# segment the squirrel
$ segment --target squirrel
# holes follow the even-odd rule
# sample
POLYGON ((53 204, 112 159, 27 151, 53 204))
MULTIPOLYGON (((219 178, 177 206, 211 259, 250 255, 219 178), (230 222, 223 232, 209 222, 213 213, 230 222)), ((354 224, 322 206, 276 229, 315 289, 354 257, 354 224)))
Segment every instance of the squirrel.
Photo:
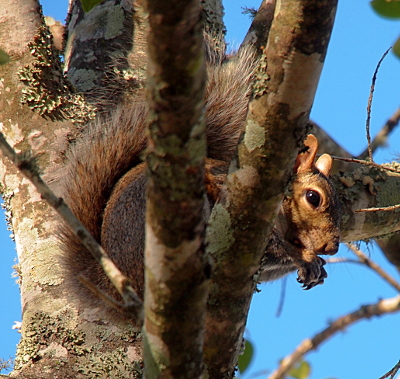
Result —
MULTIPOLYGON (((92 122, 67 153, 65 167, 56 176, 56 191, 67 203, 73 212, 103 247, 122 273, 128 277, 139 297, 143 298, 144 282, 145 205, 146 165, 141 158, 146 146, 146 123, 147 111, 145 103, 137 100, 129 105, 120 106, 108 118, 92 122)), ((294 172, 291 195, 285 197, 263 260, 260 277, 262 281, 274 280, 294 270, 298 270, 298 279, 306 289, 322 283, 327 275, 323 267, 325 261, 316 254, 336 254, 339 241, 339 220, 338 201, 329 177, 332 158, 325 154, 314 164, 318 144, 316 138, 311 135, 306 140, 307 151, 298 155, 294 172)), ((206 93, 205 99, 208 154, 207 152, 205 181, 208 209, 204 213, 206 218, 216 201, 244 126, 255 64, 253 55, 245 50, 228 60, 220 55, 208 58, 206 93)), ((101 299, 92 295, 82 296, 89 291, 77 279, 78 273, 82 274, 101 290, 117 298, 116 291, 92 256, 67 226, 62 224, 58 233, 64 261, 67 282, 73 287, 75 294, 86 302, 91 300, 95 307, 103 304, 101 299)))
POLYGON ((298 270, 298 282, 302 283, 304 289, 309 289, 324 282, 327 274, 323 266, 327 263, 319 255, 333 255, 337 253, 339 245, 340 235, 339 225, 340 221, 340 204, 335 190, 329 178, 330 171, 332 166, 332 156, 323 153, 314 164, 318 148, 318 142, 316 137, 310 133, 304 142, 308 150, 299 154, 296 159, 290 193, 284 197, 273 231, 262 260, 260 281, 270 281, 278 279, 293 271, 298 270))

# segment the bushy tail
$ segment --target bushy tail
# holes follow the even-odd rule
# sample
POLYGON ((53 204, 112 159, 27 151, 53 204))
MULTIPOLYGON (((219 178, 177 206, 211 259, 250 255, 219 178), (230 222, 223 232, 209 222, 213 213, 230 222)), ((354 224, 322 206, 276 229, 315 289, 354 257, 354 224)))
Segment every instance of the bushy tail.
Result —
MULTIPOLYGON (((67 162, 58 179, 59 195, 63 197, 74 213, 97 240, 101 242, 101 229, 103 212, 113 189, 122 176, 141 162, 141 156, 146 145, 146 134, 145 130, 147 111, 144 103, 135 102, 115 110, 108 120, 101 119, 90 125, 84 134, 67 153, 67 162)), ((245 50, 224 64, 222 55, 216 54, 208 64, 206 94, 206 113, 208 156, 213 159, 229 162, 243 128, 251 86, 251 79, 254 68, 254 58, 250 50, 245 50)), ((87 291, 77 280, 77 274, 82 273, 103 290, 114 292, 101 270, 90 254, 67 226, 63 225, 59 233, 62 250, 64 251, 66 279, 79 297, 87 291)), ((92 300, 91 294, 84 301, 92 300)))

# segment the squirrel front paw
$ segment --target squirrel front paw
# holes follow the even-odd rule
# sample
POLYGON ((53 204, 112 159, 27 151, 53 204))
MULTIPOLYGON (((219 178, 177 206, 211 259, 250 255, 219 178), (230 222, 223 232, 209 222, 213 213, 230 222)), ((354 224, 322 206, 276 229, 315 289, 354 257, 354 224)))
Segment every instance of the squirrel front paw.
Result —
POLYGON ((304 262, 304 261, 300 263, 300 267, 297 272, 298 276, 297 281, 303 284, 303 289, 308 290, 320 284, 324 284, 324 279, 327 278, 327 273, 323 266, 327 263, 322 257, 316 256, 315 259, 310 262, 304 262))

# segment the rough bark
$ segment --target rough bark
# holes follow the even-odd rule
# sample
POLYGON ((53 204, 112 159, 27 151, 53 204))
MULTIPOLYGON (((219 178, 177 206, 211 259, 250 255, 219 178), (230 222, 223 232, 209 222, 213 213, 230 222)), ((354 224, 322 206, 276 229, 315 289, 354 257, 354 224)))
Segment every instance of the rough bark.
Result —
POLYGON ((335 14, 336 1, 305 0, 301 1, 283 0, 277 2, 275 14, 265 52, 261 58, 255 81, 253 98, 250 102, 245 134, 240 144, 236 167, 231 167, 220 201, 213 209, 207 232, 208 249, 215 262, 206 321, 206 334, 205 357, 210 377, 232 377, 241 345, 248 309, 255 287, 253 276, 257 273, 265 244, 273 224, 273 219, 280 204, 284 187, 293 164, 299 139, 304 134, 326 52, 335 14), (221 350, 220 345, 229 347, 221 350))
MULTIPOLYGON (((335 184, 343 204, 343 213, 341 227, 341 242, 347 242, 371 239, 377 237, 387 236, 400 230, 399 210, 378 211, 370 212, 355 212, 361 209, 389 207, 400 203, 400 198, 398 189, 400 185, 400 173, 385 171, 373 166, 362 166, 351 172, 342 173, 334 176, 335 184)), ((397 163, 387 167, 398 169, 399 165, 397 163)))
POLYGON ((150 116, 147 162, 148 168, 146 219, 146 239, 145 260, 146 270, 144 340, 145 376, 149 378, 203 378, 203 358, 204 322, 208 287, 209 265, 204 255, 204 239, 205 222, 203 214, 205 193, 204 184, 204 166, 206 147, 204 113, 205 66, 203 46, 203 28, 198 0, 176 0, 167 2, 147 0, 147 8, 149 15, 148 57, 148 81, 150 116))
POLYGON ((86 94, 87 98, 101 110, 108 110, 112 108, 122 100, 126 89, 117 79, 119 74, 129 69, 128 56, 133 47, 135 30, 134 26, 141 25, 137 29, 134 63, 138 65, 131 69, 131 81, 133 86, 142 87, 141 83, 145 77, 146 63, 139 52, 143 51, 144 41, 143 22, 136 22, 142 18, 142 8, 136 13, 131 0, 108 0, 102 2, 87 13, 83 11, 80 1, 73 1, 68 12, 66 29, 67 37, 65 49, 65 70, 68 74, 68 78, 78 91, 86 94))
MULTIPOLYGON (((3 196, 10 214, 19 258, 18 271, 20 276, 23 311, 23 321, 21 331, 21 342, 18 347, 14 377, 27 378, 53 378, 57 376, 65 378, 88 377, 94 375, 120 377, 134 377, 141 372, 140 364, 141 354, 137 347, 137 330, 129 325, 110 325, 101 309, 77 309, 68 291, 63 285, 63 273, 60 260, 61 256, 54 233, 59 220, 26 179, 14 169, 7 159, 2 158, 0 169, 3 196)), ((35 49, 28 47, 28 42, 33 42, 42 20, 37 1, 29 3, 22 1, 6 1, 0 8, 0 44, 12 57, 12 63, 0 67, 0 76, 2 80, 0 103, 0 123, 2 131, 17 151, 32 151, 40 171, 44 173, 62 161, 59 153, 65 148, 66 135, 68 131, 75 128, 70 122, 57 120, 49 111, 47 119, 32 111, 31 106, 21 104, 21 97, 26 88, 21 82, 18 71, 29 64, 29 72, 37 74, 43 67, 32 69, 32 63, 39 59, 49 59, 44 53, 52 50, 50 45, 34 43, 35 49), (18 40, 8 44, 10 30, 18 30, 18 40), (36 57, 32 57, 30 51, 37 51, 36 57)), ((57 83, 61 75, 54 67, 54 72, 48 75, 57 83)), ((48 103, 45 109, 52 109, 48 103)))
POLYGON ((200 0, 200 4, 204 15, 204 30, 213 36, 217 36, 219 40, 221 40, 220 36, 225 33, 225 26, 223 22, 223 11, 222 0, 200 0))
POLYGON ((242 46, 250 44, 255 46, 259 54, 260 54, 265 47, 274 16, 275 10, 276 0, 264 0, 258 10, 246 35, 243 41, 242 46))
MULTIPOLYGON (((24 322, 21 331, 22 340, 17 350, 17 368, 29 363, 39 356, 40 345, 33 342, 38 335, 37 322, 39 309, 43 314, 53 314, 60 311, 66 304, 59 291, 59 286, 62 280, 59 264, 59 254, 53 232, 57 220, 53 211, 42 201, 32 185, 17 172, 7 159, 2 159, 0 167, 2 188, 2 194, 9 212, 12 216, 11 221, 19 259, 18 268, 20 279, 24 322)), ((33 61, 27 42, 32 42, 42 21, 37 1, 4 1, 0 9, 0 45, 12 57, 12 61, 5 66, 0 66, 0 76, 2 80, 0 102, 0 120, 1 130, 18 151, 32 151, 36 156, 39 169, 45 171, 51 163, 59 160, 50 147, 68 123, 52 122, 37 115, 26 105, 21 105, 21 97, 24 87, 19 79, 18 71, 33 61)))

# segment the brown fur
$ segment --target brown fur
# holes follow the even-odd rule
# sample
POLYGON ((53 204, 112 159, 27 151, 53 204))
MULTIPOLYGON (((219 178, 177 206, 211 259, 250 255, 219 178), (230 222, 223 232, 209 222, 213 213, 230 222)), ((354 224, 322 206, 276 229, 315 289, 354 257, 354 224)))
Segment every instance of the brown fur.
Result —
POLYGON ((295 175, 292 181, 291 196, 285 196, 270 240, 262 264, 261 281, 268 281, 277 279, 296 269, 298 270, 298 280, 306 290, 324 282, 327 274, 324 268, 325 262, 319 255, 332 255, 337 252, 339 243, 340 204, 333 186, 329 179, 332 159, 329 155, 324 154, 314 163, 318 147, 318 142, 314 135, 309 135, 304 143, 309 149, 298 155, 294 169, 295 175), (317 208, 306 199, 309 191, 317 192, 320 200, 317 208))

